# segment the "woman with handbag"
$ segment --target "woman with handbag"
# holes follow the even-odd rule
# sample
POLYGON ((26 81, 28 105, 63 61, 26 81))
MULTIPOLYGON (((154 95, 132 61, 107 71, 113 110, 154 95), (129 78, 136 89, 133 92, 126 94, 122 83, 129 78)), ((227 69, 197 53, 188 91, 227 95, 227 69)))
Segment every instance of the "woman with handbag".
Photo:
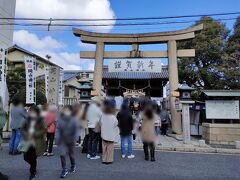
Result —
POLYGON ((22 126, 21 131, 23 138, 23 139, 20 144, 18 149, 24 153, 24 160, 28 163, 30 164, 30 174, 29 179, 33 179, 36 177, 37 159, 38 156, 42 155, 46 148, 46 144, 45 140, 46 136, 47 128, 42 118, 40 118, 40 111, 38 107, 34 105, 32 106, 31 106, 28 112, 28 116, 26 120, 24 121, 22 126))

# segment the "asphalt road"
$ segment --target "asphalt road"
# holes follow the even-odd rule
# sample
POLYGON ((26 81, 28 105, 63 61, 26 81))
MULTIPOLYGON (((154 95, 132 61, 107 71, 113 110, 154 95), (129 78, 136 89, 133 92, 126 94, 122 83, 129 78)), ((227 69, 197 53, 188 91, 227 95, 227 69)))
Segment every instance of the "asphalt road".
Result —
MULTIPOLYGON (((148 162, 143 159, 143 151, 134 151, 136 158, 131 160, 127 159, 120 159, 120 150, 115 150, 115 162, 110 165, 101 164, 101 160, 90 160, 86 159, 86 155, 80 153, 80 148, 77 148, 76 155, 77 170, 75 174, 71 174, 65 179, 74 180, 80 179, 85 180, 140 180, 149 180, 172 179, 203 179, 207 180, 212 179, 240 179, 240 156, 236 155, 205 154, 189 153, 165 152, 156 152, 156 162, 148 162)), ((22 155, 11 156, 7 154, 7 150, 5 147, 0 153, 0 171, 10 176, 10 180, 28 180, 28 165, 24 161, 22 155)), ((52 180, 59 179, 59 175, 61 170, 60 161, 56 147, 55 150, 55 156, 51 157, 42 157, 38 158, 38 172, 37 179, 42 180, 52 180)))

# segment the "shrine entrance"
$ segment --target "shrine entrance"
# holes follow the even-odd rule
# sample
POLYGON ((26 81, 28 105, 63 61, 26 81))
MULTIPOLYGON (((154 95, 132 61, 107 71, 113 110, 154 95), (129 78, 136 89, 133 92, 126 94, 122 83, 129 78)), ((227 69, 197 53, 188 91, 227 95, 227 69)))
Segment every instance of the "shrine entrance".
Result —
POLYGON ((93 84, 93 94, 96 96, 100 96, 102 84, 103 66, 103 59, 119 59, 144 58, 168 58, 169 85, 170 91, 170 105, 172 124, 172 130, 177 134, 182 134, 181 115, 175 108, 175 101, 176 97, 174 92, 178 89, 179 80, 178 79, 178 72, 177 57, 195 57, 195 49, 177 49, 177 41, 185 40, 190 39, 195 37, 195 32, 203 29, 203 25, 201 23, 200 25, 194 26, 184 30, 175 31, 171 32, 147 33, 137 34, 121 34, 99 33, 89 32, 74 28, 73 27, 73 32, 75 36, 80 37, 80 40, 84 43, 96 44, 96 51, 80 51, 80 58, 91 59, 95 59, 94 75, 93 84), (163 43, 167 43, 168 51, 139 51, 139 45, 144 44, 161 44, 163 43), (104 51, 104 47, 108 44, 113 45, 132 45, 132 51, 104 51))

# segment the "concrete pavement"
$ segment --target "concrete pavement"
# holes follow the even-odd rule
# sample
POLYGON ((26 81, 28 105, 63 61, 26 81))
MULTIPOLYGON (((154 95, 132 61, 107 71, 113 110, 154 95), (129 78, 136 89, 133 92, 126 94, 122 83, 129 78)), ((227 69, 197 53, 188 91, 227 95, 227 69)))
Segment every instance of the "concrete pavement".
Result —
MULTIPOLYGON (((240 173, 239 169, 240 161, 240 155, 234 155, 207 154, 189 153, 165 152, 156 152, 156 162, 146 162, 143 158, 143 150, 137 150, 133 151, 137 158, 131 160, 127 159, 120 159, 120 150, 115 150, 115 162, 111 165, 102 165, 100 160, 90 160, 86 159, 86 155, 80 153, 80 148, 77 148, 76 153, 77 171, 75 174, 71 174, 65 179, 75 180, 79 179, 88 180, 134 180, 132 179, 142 180, 177 179, 240 179, 240 173)), ((7 148, 5 147, 0 153, 0 171, 6 174, 8 174, 11 180, 26 180, 28 177, 28 166, 24 161, 22 155, 14 156, 9 156, 7 153, 7 148)), ((61 169, 60 165, 60 161, 57 148, 54 148, 55 156, 51 157, 40 157, 38 160, 38 175, 37 179, 42 180, 52 180, 59 179, 59 174, 61 169)))
MULTIPOLYGON (((156 148, 157 150, 166 151, 188 152, 210 153, 232 154, 239 154, 240 156, 240 149, 236 149, 235 147, 226 148, 225 146, 216 146, 216 147, 208 145, 209 144, 203 144, 198 141, 200 140, 199 138, 191 137, 191 142, 188 144, 184 144, 182 140, 177 140, 176 138, 169 136, 164 136, 160 135, 159 137, 158 135, 158 142, 156 148)), ((134 141, 133 146, 136 149, 142 149, 142 143, 140 138, 138 138, 134 141)), ((120 142, 119 140, 117 148, 118 147, 120 147, 120 142)))

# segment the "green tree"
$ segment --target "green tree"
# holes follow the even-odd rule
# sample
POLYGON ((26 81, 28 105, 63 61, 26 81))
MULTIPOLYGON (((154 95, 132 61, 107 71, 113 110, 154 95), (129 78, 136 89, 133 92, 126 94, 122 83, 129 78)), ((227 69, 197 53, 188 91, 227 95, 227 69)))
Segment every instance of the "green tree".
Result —
POLYGON ((39 104, 43 105, 47 103, 47 99, 46 98, 45 93, 42 92, 38 90, 36 92, 36 104, 38 105, 39 104))
POLYGON ((179 68, 179 76, 180 82, 185 81, 190 85, 192 85, 198 89, 218 89, 224 87, 224 78, 222 70, 223 58, 224 53, 223 49, 224 49, 229 32, 226 28, 224 24, 209 17, 202 17, 196 24, 204 23, 204 29, 196 33, 196 37, 190 40, 184 41, 178 43, 178 49, 190 49, 194 48, 196 51, 196 56, 193 58, 181 58, 178 60, 179 68))
POLYGON ((234 26, 234 30, 232 35, 229 37, 225 51, 226 52, 224 57, 225 59, 223 67, 224 77, 225 75, 226 85, 231 89, 240 89, 240 18, 239 16, 234 26))
MULTIPOLYGON (((18 67, 20 68, 15 68, 8 70, 7 75, 7 83, 10 99, 10 103, 16 97, 21 97, 24 102, 25 102, 26 98, 26 86, 25 75, 25 71, 24 67, 18 67)), ((37 78, 36 86, 36 104, 45 104, 47 101, 45 95, 45 83, 43 79, 37 78)), ((11 66, 10 61, 8 65, 10 68, 11 66)))
MULTIPOLYGON (((26 88, 25 73, 25 69, 22 67, 20 67, 13 70, 8 70, 7 75, 7 84, 10 98, 10 102, 12 102, 14 95, 20 93, 22 91, 26 92, 26 88)), ((8 64, 8 67, 10 67, 10 64, 8 64)))

